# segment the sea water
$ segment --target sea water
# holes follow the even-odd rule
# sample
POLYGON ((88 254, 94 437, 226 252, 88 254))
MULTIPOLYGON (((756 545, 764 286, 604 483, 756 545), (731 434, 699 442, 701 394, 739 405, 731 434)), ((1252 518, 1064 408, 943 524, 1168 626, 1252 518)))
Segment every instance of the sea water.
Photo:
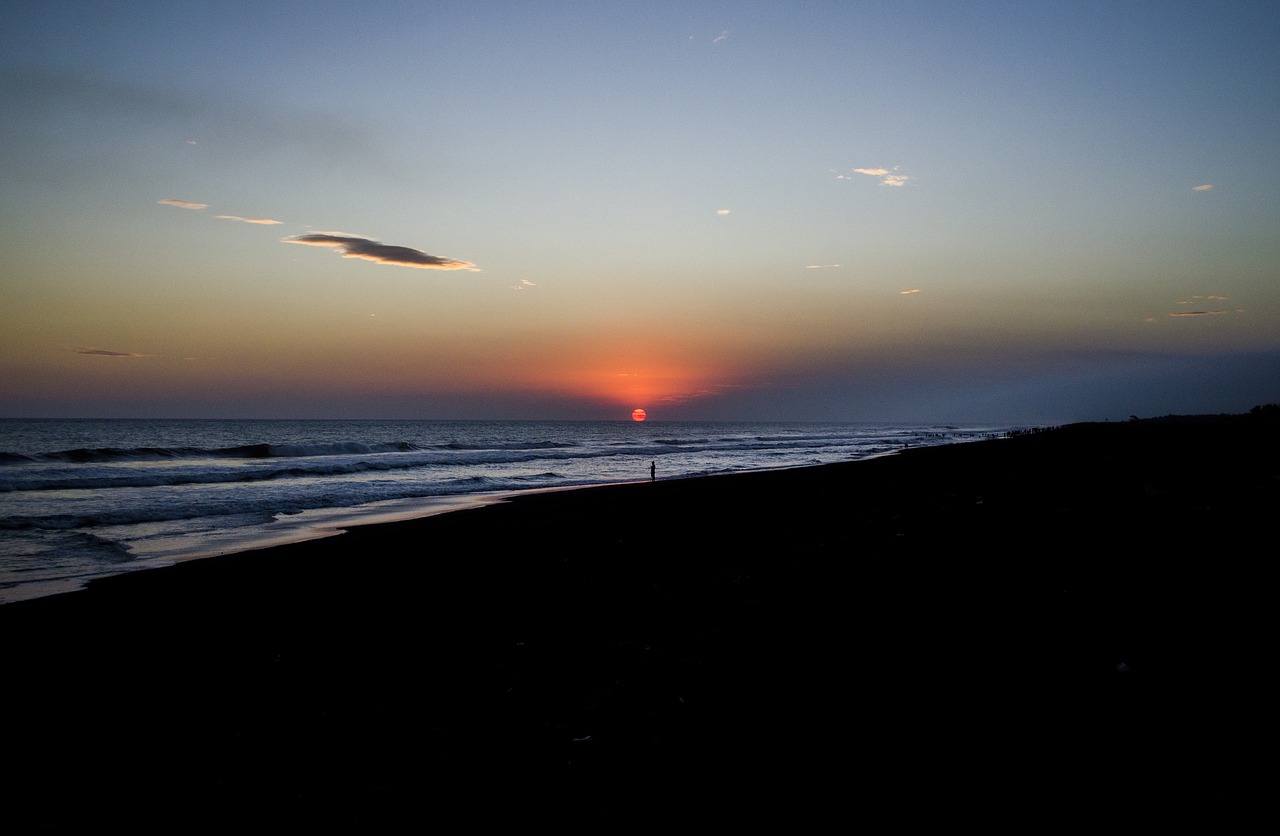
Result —
POLYGON ((350 525, 419 516, 499 499, 513 492, 649 479, 651 463, 660 479, 817 464, 866 458, 910 446, 934 445, 1000 435, 1013 428, 833 423, 238 420, 7 420, 0 420, 0 604, 74 589, 95 578, 202 557, 337 533, 350 525))

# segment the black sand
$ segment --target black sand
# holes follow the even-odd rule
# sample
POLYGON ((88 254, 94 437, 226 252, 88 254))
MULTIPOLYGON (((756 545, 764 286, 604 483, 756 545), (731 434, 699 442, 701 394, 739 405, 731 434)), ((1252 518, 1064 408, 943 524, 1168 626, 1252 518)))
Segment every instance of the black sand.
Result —
POLYGON ((378 831, 423 826, 667 827, 818 826, 949 821, 953 826, 1175 820, 1204 815, 1219 828, 1269 785, 1266 774, 1246 767, 1237 750, 1264 747, 1265 674, 1273 664, 1270 577, 1280 487, 1275 424, 1236 420, 1083 425, 1011 439, 955 445, 840 465, 551 493, 436 518, 356 529, 344 536, 107 579, 81 592, 1 607, 6 821, 65 833, 115 825, 169 830, 325 829, 378 831))

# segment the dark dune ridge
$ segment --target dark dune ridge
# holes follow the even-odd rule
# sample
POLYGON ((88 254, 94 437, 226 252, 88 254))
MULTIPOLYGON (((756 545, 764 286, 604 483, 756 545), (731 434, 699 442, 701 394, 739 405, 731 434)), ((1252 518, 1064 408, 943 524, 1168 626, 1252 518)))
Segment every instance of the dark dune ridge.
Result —
POLYGON ((105 579, 80 592, 3 606, 6 820, 59 831, 116 823, 181 831, 280 827, 385 830, 397 825, 542 825, 583 829, 613 824, 723 826, 893 820, 996 823, 1037 809, 1041 822, 1083 817, 1209 816, 1219 827, 1264 785, 1233 752, 1262 740, 1260 681, 1271 664, 1269 570, 1279 492, 1276 423, 1236 415, 1214 419, 1078 425, 1018 437, 917 450, 850 464, 545 493, 427 519, 359 528, 337 537, 105 579))

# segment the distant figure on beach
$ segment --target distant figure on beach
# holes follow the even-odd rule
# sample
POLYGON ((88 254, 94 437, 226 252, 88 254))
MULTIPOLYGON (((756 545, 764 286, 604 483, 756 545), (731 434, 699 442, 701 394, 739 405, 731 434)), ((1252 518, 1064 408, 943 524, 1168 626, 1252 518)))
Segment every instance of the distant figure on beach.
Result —
POLYGON ((651 461, 650 468, 650 473, 651 481, 656 481, 656 462, 651 461))

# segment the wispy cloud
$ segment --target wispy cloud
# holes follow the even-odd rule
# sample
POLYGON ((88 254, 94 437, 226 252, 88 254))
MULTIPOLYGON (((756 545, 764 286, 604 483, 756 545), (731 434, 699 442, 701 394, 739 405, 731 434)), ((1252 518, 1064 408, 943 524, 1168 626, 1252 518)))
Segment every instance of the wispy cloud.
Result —
MULTIPOLYGON (((896 166, 892 169, 880 168, 856 168, 852 170, 856 173, 881 178, 881 185, 900 187, 904 186, 912 177, 905 175, 897 174, 901 166, 896 166)), ((840 175, 839 179, 852 179, 840 175)))
MULTIPOLYGON (((1204 310, 1182 311, 1170 313, 1169 317, 1190 317, 1213 316, 1243 312, 1238 309, 1233 311, 1228 309, 1218 309, 1216 310, 1204 310)), ((1194 296, 1187 300, 1176 302, 1180 306, 1199 305, 1206 302, 1225 302, 1229 298, 1225 296, 1209 294, 1194 296)))
POLYGON ((384 264, 427 269, 479 271, 473 263, 435 256, 413 248, 385 244, 369 238, 338 233, 314 233, 284 238, 282 242, 335 248, 346 258, 357 258, 384 264))
POLYGON ((208 204, 192 202, 178 199, 160 199, 158 203, 164 205, 173 206, 179 208, 191 210, 202 210, 208 208, 208 204))
POLYGON ((838 268, 843 265, 836 263, 830 264, 812 264, 806 265, 805 269, 815 270, 817 269, 838 268))
POLYGON ((910 289, 908 290, 899 291, 900 295, 913 295, 922 292, 918 289, 910 289))
MULTIPOLYGON (((283 238, 283 242, 336 248, 345 258, 358 258, 378 263, 427 269, 480 271, 473 263, 435 256, 413 248, 390 245, 365 237, 338 232, 306 234, 283 238)), ((222 214, 214 217, 237 222, 258 225, 280 225, 283 221, 267 218, 254 218, 222 214)), ((209 204, 173 199, 161 199, 158 203, 191 210, 204 210, 209 204)))
POLYGON ((719 43, 723 41, 728 39, 729 35, 728 30, 724 30, 717 36, 712 39, 712 43, 719 43))
POLYGON ((519 284, 513 287, 513 289, 518 290, 524 290, 538 286, 536 284, 528 280, 521 280, 519 284))
POLYGON ((1205 191, 1213 189, 1213 184, 1203 184, 1192 187, 1194 191, 1205 191))
POLYGON ((731 214, 731 210, 727 209, 718 209, 715 214, 723 216, 731 214))
POLYGON ((84 346, 73 349, 75 353, 83 355, 108 357, 127 358, 138 358, 146 356, 138 353, 111 351, 87 346, 84 346))
MULTIPOLYGON (((195 202, 176 199, 161 199, 156 203, 189 210, 203 210, 209 207, 209 204, 195 202)), ((217 218, 252 224, 273 225, 284 223, 278 220, 262 218, 249 218, 240 216, 223 214, 215 216, 217 218)))
MULTIPOLYGON (((1182 306, 1199 305, 1204 302, 1225 302, 1227 297, 1210 293, 1205 296, 1194 296, 1177 303, 1182 306)), ((1243 314, 1241 309, 1234 310, 1198 311, 1177 311, 1169 316, 1220 316, 1226 314, 1243 314)))
POLYGON ((249 224, 268 225, 277 225, 283 222, 271 219, 259 218, 248 218, 231 215, 217 215, 216 218, 230 220, 249 224))

